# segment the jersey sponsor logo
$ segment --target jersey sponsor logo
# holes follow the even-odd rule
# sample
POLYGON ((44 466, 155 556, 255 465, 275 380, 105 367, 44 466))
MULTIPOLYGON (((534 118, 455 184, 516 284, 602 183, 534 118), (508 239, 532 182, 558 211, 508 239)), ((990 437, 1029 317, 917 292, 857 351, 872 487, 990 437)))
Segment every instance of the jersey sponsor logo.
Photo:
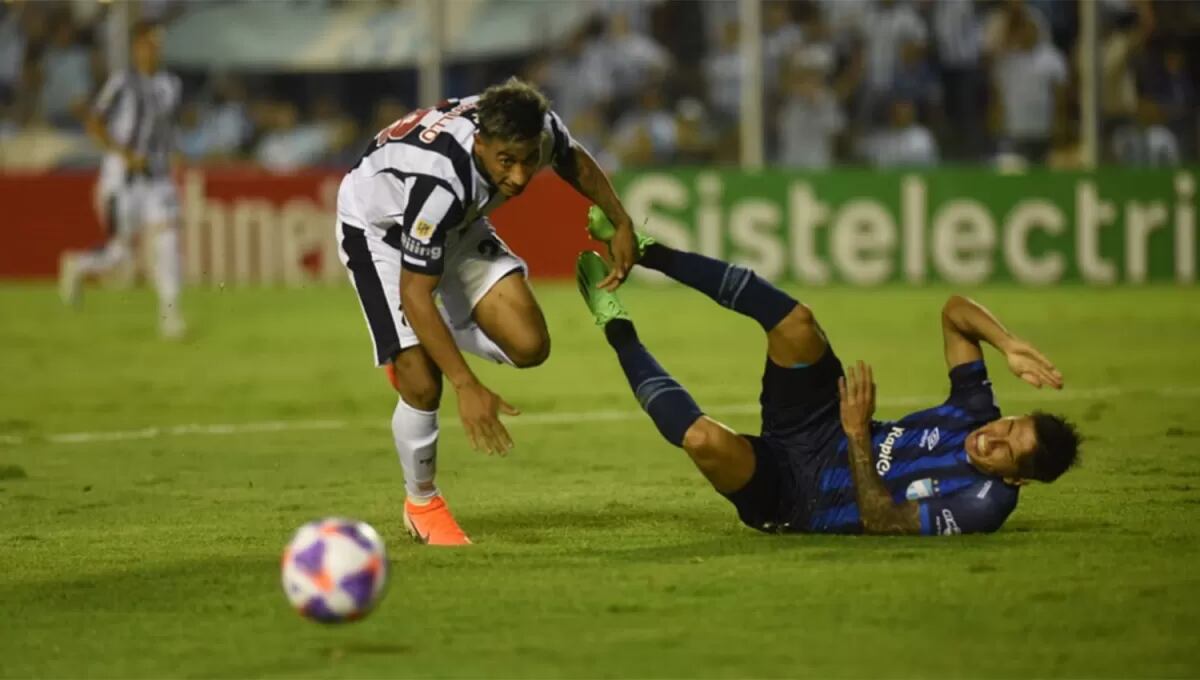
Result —
POLYGON ((932 497, 939 494, 939 480, 931 478, 927 478, 913 481, 906 489, 906 500, 913 501, 932 497))
POLYGON ((920 447, 925 448, 931 452, 937 445, 940 439, 940 434, 939 429, 936 427, 931 430, 925 430, 922 435, 920 443, 920 447))
POLYGON ((951 510, 945 508, 941 510, 940 514, 935 516, 936 528, 937 535, 952 535, 961 534, 961 530, 955 519, 951 510))
POLYGON ((880 447, 879 456, 876 464, 877 474, 884 475, 891 469, 893 447, 896 441, 904 432, 904 428, 893 426, 880 447))
POLYGON ((402 234, 402 244, 404 252, 411 255, 423 257, 433 260, 441 260, 443 253, 443 248, 439 246, 430 246, 422 243, 408 234, 402 234))
POLYGON ((412 229, 412 236, 417 240, 423 243, 428 244, 436 229, 436 225, 419 217, 412 229))

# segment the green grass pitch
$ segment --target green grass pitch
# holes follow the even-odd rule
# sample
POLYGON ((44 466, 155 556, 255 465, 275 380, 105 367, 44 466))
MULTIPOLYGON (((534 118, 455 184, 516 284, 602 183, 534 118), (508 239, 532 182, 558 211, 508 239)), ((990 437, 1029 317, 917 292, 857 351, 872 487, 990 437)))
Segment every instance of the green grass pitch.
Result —
MULTIPOLYGON (((1194 289, 986 289, 970 292, 1058 363, 1068 382, 1063 394, 1036 392, 1009 376, 989 350, 998 396, 1006 412, 1051 407, 1077 420, 1088 437, 1084 467, 1054 485, 1028 488, 1009 523, 996 535, 938 539, 761 535, 740 526, 730 508, 638 411, 614 359, 569 284, 536 286, 551 326, 554 352, 546 366, 526 371, 482 365, 485 382, 525 412, 507 421, 518 448, 505 459, 470 452, 447 394, 438 479, 476 546, 465 550, 426 549, 408 542, 400 521, 401 480, 388 429, 395 396, 372 363, 366 330, 350 289, 188 291, 185 298, 194 333, 182 346, 155 338, 150 292, 96 291, 78 312, 60 308, 50 287, 7 285, 0 295, 0 677, 725 677, 1200 676, 1200 294, 1194 289), (351 626, 321 627, 292 614, 279 587, 278 554, 296 526, 335 513, 370 521, 388 542, 393 570, 388 596, 371 618, 351 626), (254 426, 262 430, 223 435, 217 425, 254 426)), ((646 344, 713 416, 752 432, 765 343, 757 326, 684 289, 640 287, 624 295, 646 344)), ((948 289, 792 290, 811 304, 845 360, 864 358, 875 364, 883 417, 897 416, 945 396, 938 313, 948 289)))

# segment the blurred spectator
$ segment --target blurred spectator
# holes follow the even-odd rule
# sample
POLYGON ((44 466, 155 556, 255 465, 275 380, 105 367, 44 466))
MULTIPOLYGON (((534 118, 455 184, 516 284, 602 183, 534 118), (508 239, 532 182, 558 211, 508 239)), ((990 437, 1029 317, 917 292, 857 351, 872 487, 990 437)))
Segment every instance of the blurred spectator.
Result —
POLYGON ((610 141, 612 150, 622 167, 633 165, 661 165, 669 163, 673 160, 678 149, 678 127, 674 113, 667 107, 660 83, 652 83, 643 87, 638 97, 635 107, 618 120, 610 141))
POLYGON ((191 160, 229 160, 235 158, 249 141, 253 131, 246 108, 245 99, 245 89, 239 81, 229 76, 223 76, 216 79, 213 86, 213 101, 210 106, 203 107, 196 103, 186 105, 181 113, 181 124, 180 147, 183 154, 191 160))
POLYGON ((375 103, 367 130, 368 134, 374 134, 389 127, 409 113, 409 108, 398 99, 393 97, 383 97, 375 103))
POLYGON ((1187 58, 1182 44, 1176 42, 1166 46, 1160 58, 1148 70, 1143 88, 1146 96, 1155 100, 1163 115, 1165 123, 1186 149, 1193 150, 1197 124, 1200 120, 1197 108, 1200 104, 1197 94, 1197 83, 1188 69, 1187 58))
POLYGON ((788 167, 811 169, 827 169, 832 163, 835 137, 844 129, 845 121, 834 93, 826 82, 829 54, 819 50, 799 53, 789 69, 784 86, 784 96, 777 121, 777 133, 779 145, 778 163, 788 167))
POLYGON ((985 54, 991 56, 1008 48, 1014 26, 1032 21, 1035 28, 1036 42, 1051 42, 1051 32, 1044 16, 1035 8, 1031 7, 1023 0, 1002 0, 987 16, 983 24, 982 37, 982 46, 985 54))
POLYGON ((1100 62, 1101 76, 1100 89, 1101 113, 1107 129, 1132 120, 1138 109, 1138 95, 1134 72, 1133 60, 1140 54, 1153 28, 1153 16, 1148 1, 1137 4, 1137 11, 1130 9, 1114 15, 1113 28, 1104 39, 1100 49, 1100 62))
POLYGON ((676 106, 677 148, 676 162, 682 164, 704 164, 712 162, 718 138, 718 131, 714 128, 712 119, 703 103, 695 98, 687 97, 680 100, 676 106))
POLYGON ((5 107, 15 101, 17 90, 20 85, 25 59, 25 38, 21 25, 20 5, 4 3, 0 6, 0 107, 5 107))
POLYGON ((861 36, 862 26, 866 15, 870 10, 874 0, 820 0, 820 14, 824 16, 824 21, 829 27, 831 37, 839 51, 846 51, 853 43, 857 43, 861 36))
POLYGON ((791 8, 791 3, 785 0, 768 0, 764 5, 763 27, 764 33, 763 49, 764 55, 764 63, 763 74, 765 87, 768 93, 779 92, 781 74, 787 69, 787 62, 793 53, 804 45, 804 33, 794 19, 791 8))
POLYGON ((873 167, 880 168, 912 167, 936 165, 938 161, 938 148, 932 133, 916 120, 916 109, 912 101, 897 98, 889 105, 889 127, 874 133, 867 137, 862 146, 861 154, 873 167))
POLYGON ((43 53, 40 66, 41 86, 38 111, 42 119, 57 127, 74 129, 81 127, 82 115, 92 88, 91 59, 88 49, 78 42, 75 25, 63 14, 53 28, 52 41, 43 53))
POLYGON ((1179 145, 1174 134, 1163 123, 1162 112, 1155 101, 1143 97, 1138 103, 1135 122, 1120 127, 1114 134, 1112 144, 1114 158, 1123 165, 1138 167, 1171 167, 1179 165, 1180 161, 1179 145))
POLYGON ((949 122, 948 129, 951 149, 960 150, 963 157, 977 157, 984 151, 982 144, 985 138, 983 127, 984 109, 986 98, 986 81, 981 62, 982 46, 982 24, 975 11, 975 2, 971 0, 940 0, 933 3, 933 26, 941 72, 945 117, 949 122))
POLYGON ((742 61, 739 49, 739 24, 731 20, 723 24, 720 31, 719 43, 706 59, 705 71, 710 99, 715 113, 722 126, 730 125, 737 120, 740 110, 740 94, 742 67, 742 61))
POLYGON ((918 43, 906 42, 901 48, 898 62, 895 69, 889 97, 904 99, 914 102, 921 117, 926 120, 941 121, 942 101, 942 92, 940 78, 933 65, 926 57, 924 49, 918 43))
POLYGON ((612 97, 612 85, 608 74, 604 50, 599 41, 605 30, 602 17, 595 17, 573 33, 566 45, 550 59, 544 81, 549 87, 549 94, 557 111, 570 128, 575 117, 595 107, 607 107, 612 97))
POLYGON ((862 18, 861 29, 865 52, 865 68, 862 97, 859 109, 860 121, 872 118, 878 113, 880 104, 886 103, 891 96, 899 63, 903 54, 907 53, 911 59, 919 61, 925 59, 927 32, 925 24, 911 5, 893 0, 880 0, 877 4, 866 11, 862 18))
POLYGON ((616 12, 610 19, 607 32, 598 41, 598 48, 602 51, 612 85, 612 96, 618 103, 631 100, 645 83, 660 80, 671 66, 671 60, 666 50, 647 35, 635 31, 630 25, 628 17, 624 12, 616 12))
POLYGON ((992 77, 995 94, 993 98, 993 119, 999 118, 999 128, 1004 140, 1005 148, 1031 162, 1040 163, 1045 159, 1059 114, 1065 105, 1066 63, 1061 53, 1047 41, 1040 41, 1037 25, 1027 10, 1006 13, 1005 30, 994 49, 992 77))
POLYGON ((255 159, 262 167, 273 172, 290 172, 309 166, 316 166, 324 161, 334 146, 336 131, 327 125, 317 122, 301 124, 299 120, 299 110, 293 103, 276 99, 260 105, 259 114, 264 132, 255 150, 255 159))

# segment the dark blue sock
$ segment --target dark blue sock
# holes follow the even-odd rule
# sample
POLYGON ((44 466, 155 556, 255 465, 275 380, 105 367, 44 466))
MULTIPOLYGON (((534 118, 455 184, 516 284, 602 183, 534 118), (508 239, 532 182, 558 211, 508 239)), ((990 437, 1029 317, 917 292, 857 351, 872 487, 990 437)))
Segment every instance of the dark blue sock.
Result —
POLYGON ((694 253, 675 250, 661 244, 648 245, 638 264, 658 271, 681 283, 702 292, 722 306, 754 319, 768 332, 772 329, 799 303, 791 297, 760 277, 748 268, 694 253))
POLYGON ((635 395, 642 407, 650 416, 665 439, 676 446, 682 446, 683 438, 689 427, 703 414, 689 393, 664 370, 640 342, 632 323, 623 319, 616 319, 605 324, 605 333, 609 343, 616 351, 620 363, 635 395))

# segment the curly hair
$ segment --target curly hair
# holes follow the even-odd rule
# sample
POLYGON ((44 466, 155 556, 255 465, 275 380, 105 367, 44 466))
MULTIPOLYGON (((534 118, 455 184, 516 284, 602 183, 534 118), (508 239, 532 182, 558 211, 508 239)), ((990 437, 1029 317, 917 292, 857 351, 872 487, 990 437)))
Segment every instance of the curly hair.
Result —
POLYGON ((480 134, 488 138, 508 142, 520 142, 539 138, 543 130, 545 116, 549 110, 549 100, 536 88, 513 76, 504 83, 489 87, 480 97, 477 107, 480 134))

